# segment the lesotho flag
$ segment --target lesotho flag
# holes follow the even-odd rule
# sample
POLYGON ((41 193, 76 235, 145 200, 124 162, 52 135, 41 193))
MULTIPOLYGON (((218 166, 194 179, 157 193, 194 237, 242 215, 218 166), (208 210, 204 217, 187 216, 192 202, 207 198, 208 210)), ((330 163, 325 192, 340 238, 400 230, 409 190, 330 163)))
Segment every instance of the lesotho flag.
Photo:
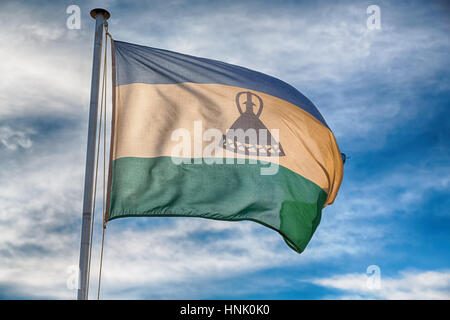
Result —
POLYGON ((293 87, 273 77, 238 66, 222 62, 113 40, 113 109, 110 169, 106 221, 122 217, 169 216, 199 217, 229 221, 250 220, 271 228, 280 233, 290 247, 300 253, 305 249, 320 221, 322 208, 335 200, 343 175, 343 162, 335 137, 314 104, 293 87))

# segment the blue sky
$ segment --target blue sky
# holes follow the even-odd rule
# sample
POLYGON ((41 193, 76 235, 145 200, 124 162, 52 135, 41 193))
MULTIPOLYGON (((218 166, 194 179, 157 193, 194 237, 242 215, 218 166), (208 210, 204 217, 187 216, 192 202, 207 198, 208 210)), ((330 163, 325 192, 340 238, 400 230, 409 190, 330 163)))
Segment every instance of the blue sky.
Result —
MULTIPOLYGON (((450 123, 449 6, 446 2, 394 1, 179 1, 36 1, 21 4, 5 1, 1 2, 0 55, 0 153, 2 161, 0 174, 0 299, 25 298, 73 299, 76 293, 71 285, 78 262, 84 168, 93 36, 93 22, 88 13, 92 7, 105 7, 111 12, 110 31, 116 39, 229 62, 267 73, 292 84, 316 104, 337 138, 341 149, 350 157, 345 166, 344 180, 335 204, 324 209, 322 221, 306 251, 300 255, 288 248, 278 234, 253 222, 234 223, 188 218, 119 219, 111 222, 107 228, 102 298, 139 299, 147 298, 242 299, 384 299, 450 298, 450 123), (66 8, 73 3, 81 7, 81 30, 66 29, 66 8), (368 5, 379 5, 381 12, 381 30, 369 30, 366 25, 368 5), (366 270, 372 264, 381 270, 381 288, 369 289, 366 270)), ((91 298, 96 291, 100 229, 96 224, 91 298)))

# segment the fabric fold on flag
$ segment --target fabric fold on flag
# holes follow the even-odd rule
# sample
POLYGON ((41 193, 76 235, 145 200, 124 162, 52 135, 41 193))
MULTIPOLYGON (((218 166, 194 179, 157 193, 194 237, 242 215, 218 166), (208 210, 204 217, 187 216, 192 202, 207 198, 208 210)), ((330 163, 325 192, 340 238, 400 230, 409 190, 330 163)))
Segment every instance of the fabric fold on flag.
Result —
POLYGON ((245 68, 214 60, 113 40, 113 114, 107 212, 107 221, 123 217, 154 216, 181 216, 233 221, 246 220, 255 221, 280 233, 290 247, 299 253, 304 250, 320 222, 323 207, 334 202, 343 176, 343 163, 336 140, 321 114, 311 101, 289 84, 268 75, 245 68))

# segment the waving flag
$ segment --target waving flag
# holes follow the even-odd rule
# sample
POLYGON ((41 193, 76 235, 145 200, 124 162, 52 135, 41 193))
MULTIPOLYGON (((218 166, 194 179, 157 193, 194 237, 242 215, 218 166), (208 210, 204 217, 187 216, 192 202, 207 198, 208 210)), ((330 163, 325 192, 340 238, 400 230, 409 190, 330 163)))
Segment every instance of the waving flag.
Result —
POLYGON ((123 42, 113 41, 113 63, 114 99, 107 221, 122 217, 155 216, 185 216, 234 221, 241 220, 252 220, 278 231, 290 247, 300 253, 304 250, 320 221, 322 208, 335 200, 343 175, 343 163, 334 135, 313 103, 291 86, 273 77, 231 64, 123 42))

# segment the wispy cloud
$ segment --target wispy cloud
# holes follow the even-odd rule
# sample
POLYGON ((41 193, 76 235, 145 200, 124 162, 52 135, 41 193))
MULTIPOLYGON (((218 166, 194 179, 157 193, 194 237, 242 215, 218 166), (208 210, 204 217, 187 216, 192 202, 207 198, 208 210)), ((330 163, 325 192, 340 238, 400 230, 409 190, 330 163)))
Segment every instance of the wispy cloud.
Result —
MULTIPOLYGON (((48 19, 47 13, 55 10, 54 5, 44 4, 31 6, 15 3, 2 4, 0 15, 3 25, 0 31, 0 38, 8 46, 3 46, 0 52, 0 68, 2 75, 0 82, 0 96, 1 102, 0 115, 1 119, 40 116, 69 115, 79 114, 87 109, 88 102, 90 62, 91 56, 89 36, 83 32, 72 32, 66 28, 62 21, 48 19), (16 18, 11 12, 18 12, 28 23, 16 18)), ((60 4, 61 13, 66 9, 60 4)))
POLYGON ((363 274, 348 274, 338 275, 328 278, 319 278, 307 280, 317 285, 342 291, 342 293, 334 296, 329 296, 329 298, 351 299, 390 299, 399 300, 450 299, 450 273, 447 269, 442 271, 401 271, 398 276, 392 277, 381 276, 380 288, 377 289, 367 285, 368 276, 363 274))
POLYGON ((19 147, 26 149, 32 147, 32 141, 30 137, 35 131, 29 130, 14 130, 7 126, 0 126, 0 141, 3 146, 11 150, 15 150, 19 147))

